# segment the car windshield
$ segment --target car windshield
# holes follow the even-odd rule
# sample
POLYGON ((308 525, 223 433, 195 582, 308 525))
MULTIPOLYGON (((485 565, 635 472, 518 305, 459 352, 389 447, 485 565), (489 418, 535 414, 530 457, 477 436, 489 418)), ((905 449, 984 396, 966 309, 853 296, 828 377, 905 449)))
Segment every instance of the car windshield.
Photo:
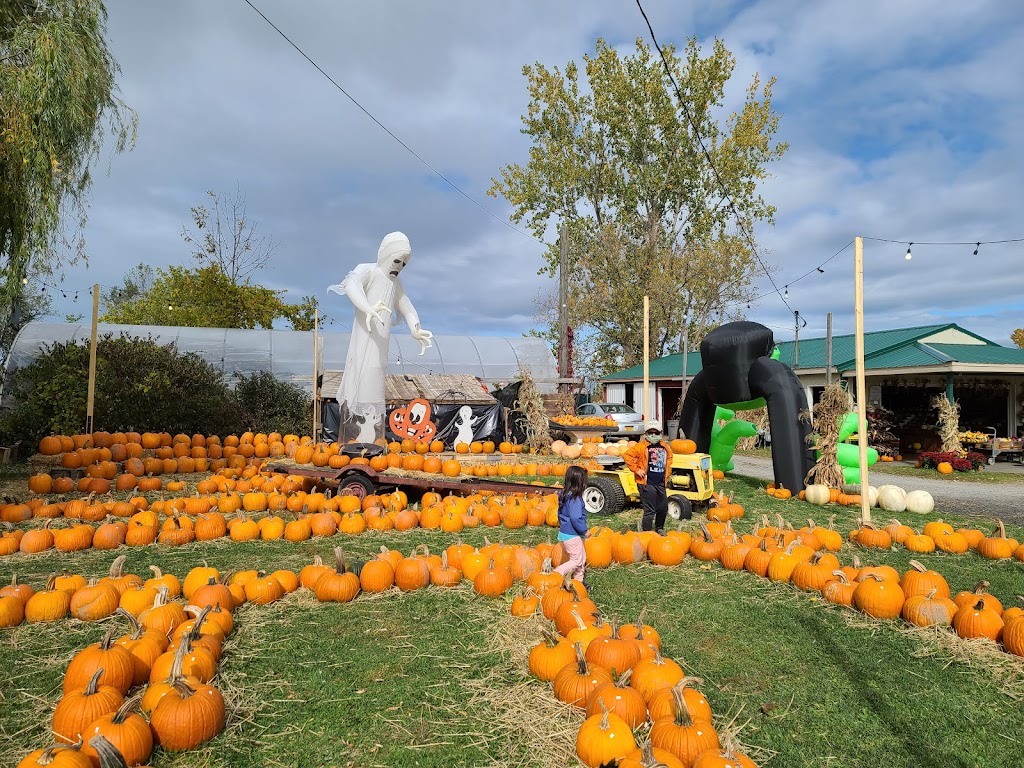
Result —
POLYGON ((620 404, 603 404, 601 407, 604 412, 608 414, 633 414, 637 413, 633 409, 626 405, 620 404))

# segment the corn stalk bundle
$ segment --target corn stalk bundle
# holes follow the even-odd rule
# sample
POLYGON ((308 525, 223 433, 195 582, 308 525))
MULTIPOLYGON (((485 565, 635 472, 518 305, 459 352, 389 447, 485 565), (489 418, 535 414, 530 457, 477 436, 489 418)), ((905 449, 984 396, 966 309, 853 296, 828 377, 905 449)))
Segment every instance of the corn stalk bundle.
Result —
POLYGON ((960 405, 957 401, 950 402, 946 396, 938 395, 933 398, 932 405, 938 412, 938 426, 943 452, 960 452, 962 448, 959 436, 959 423, 960 405))
POLYGON ((852 401, 848 392, 839 382, 834 382, 825 388, 818 403, 813 406, 814 424, 811 439, 820 453, 819 458, 805 478, 805 482, 812 482, 832 487, 844 487, 844 478, 842 469, 838 461, 838 450, 840 429, 846 415, 852 407, 852 401))
POLYGON ((549 421, 541 394, 537 388, 529 369, 520 369, 519 373, 521 384, 516 408, 525 416, 526 446, 535 449, 541 449, 550 447, 552 440, 549 430, 549 421))

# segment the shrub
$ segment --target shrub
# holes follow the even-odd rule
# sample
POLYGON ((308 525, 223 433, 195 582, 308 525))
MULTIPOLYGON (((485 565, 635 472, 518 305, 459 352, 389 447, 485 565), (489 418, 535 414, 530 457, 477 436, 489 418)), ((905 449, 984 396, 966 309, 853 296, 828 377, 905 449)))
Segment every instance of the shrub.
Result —
POLYGON ((312 426, 312 399, 304 390, 294 384, 280 380, 267 371, 259 371, 248 376, 236 374, 235 398, 239 408, 243 411, 244 431, 303 435, 308 434, 312 426))
MULTIPOLYGON (((244 414, 235 396, 224 383, 222 372, 194 353, 180 354, 174 344, 162 346, 151 338, 105 335, 98 339, 96 388, 94 402, 94 429, 112 431, 165 431, 173 433, 229 434, 241 430, 244 414)), ((29 365, 10 374, 4 386, 5 397, 13 397, 16 405, 0 418, 0 438, 10 442, 21 440, 33 445, 48 434, 79 434, 85 427, 88 379, 89 342, 67 342, 50 345, 29 365)))
POLYGON ((977 452, 969 452, 964 456, 952 452, 922 452, 918 458, 918 465, 923 468, 936 469, 939 463, 946 462, 950 463, 953 469, 957 471, 971 471, 978 470, 987 463, 987 459, 984 455, 977 452))

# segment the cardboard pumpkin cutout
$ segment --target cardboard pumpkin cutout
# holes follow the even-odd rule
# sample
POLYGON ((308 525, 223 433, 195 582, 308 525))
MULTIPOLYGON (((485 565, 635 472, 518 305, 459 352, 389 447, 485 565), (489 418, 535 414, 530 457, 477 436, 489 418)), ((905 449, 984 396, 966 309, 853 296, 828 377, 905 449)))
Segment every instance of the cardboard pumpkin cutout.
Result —
POLYGON ((392 432, 400 439, 410 439, 416 442, 428 442, 433 439, 437 432, 436 426, 431 419, 431 404, 426 399, 418 398, 412 400, 407 404, 393 410, 388 418, 392 432))

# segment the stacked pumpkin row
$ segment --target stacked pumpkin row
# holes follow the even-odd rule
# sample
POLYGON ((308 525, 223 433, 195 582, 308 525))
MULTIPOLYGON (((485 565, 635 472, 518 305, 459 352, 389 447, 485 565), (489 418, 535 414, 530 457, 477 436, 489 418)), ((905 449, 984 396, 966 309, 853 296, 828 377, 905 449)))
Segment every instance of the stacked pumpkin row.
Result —
POLYGON ((953 529, 951 525, 940 520, 932 521, 925 525, 922 534, 894 518, 889 520, 882 530, 889 536, 889 546, 896 544, 916 553, 929 553, 937 550, 950 554, 963 554, 972 550, 985 559, 1001 560, 1014 559, 1024 562, 1024 545, 1014 538, 1007 536, 1005 526, 1002 520, 997 519, 997 525, 991 536, 987 536, 980 529, 968 528, 953 529))
POLYGON ((478 525, 514 528, 557 525, 557 500, 553 494, 528 496, 479 493, 464 497, 426 493, 418 509, 410 508, 404 491, 364 497, 327 495, 298 490, 287 495, 280 489, 272 491, 227 491, 218 495, 172 498, 151 503, 143 496, 124 501, 75 500, 47 505, 36 499, 17 507, 17 521, 44 517, 44 525, 27 531, 16 529, 0 533, 0 556, 21 553, 32 554, 55 549, 66 553, 91 548, 114 549, 122 545, 145 546, 155 543, 173 546, 228 537, 237 542, 283 539, 296 542, 339 534, 357 535, 367 531, 409 530, 413 528, 438 529, 453 533, 478 525), (55 526, 53 519, 58 516, 83 521, 68 527, 55 526), (95 527, 89 522, 100 522, 110 517, 114 518, 95 527), (284 511, 291 519, 287 520, 275 512, 284 511), (266 513, 257 519, 249 515, 266 513))
POLYGON ((529 652, 529 673, 550 684, 557 700, 585 710, 588 716, 577 734, 576 751, 582 763, 594 767, 617 764, 619 768, 640 768, 650 766, 710 768, 725 765, 747 768, 755 765, 748 757, 722 750, 709 703, 696 686, 703 681, 686 676, 679 662, 663 656, 659 632, 641 620, 620 627, 605 621, 580 582, 563 579, 558 573, 535 572, 527 578, 527 589, 535 595, 527 602, 513 603, 513 614, 528 617, 539 608, 552 623, 554 631, 544 629, 542 641, 529 652), (638 748, 635 732, 651 722, 649 739, 638 748))
POLYGON ((337 469, 353 464, 363 464, 380 473, 393 469, 454 477, 462 475, 484 477, 564 476, 568 464, 538 462, 532 456, 530 461, 513 463, 507 461, 465 465, 457 459, 416 452, 411 453, 391 452, 369 458, 361 457, 351 458, 345 454, 323 451, 306 454, 302 448, 295 454, 296 463, 337 469))
POLYGON ((962 591, 951 600, 949 588, 941 574, 927 569, 915 560, 911 570, 902 576, 889 565, 861 567, 856 556, 852 566, 841 567, 835 554, 823 551, 813 534, 763 527, 755 532, 741 537, 734 534, 716 534, 707 530, 691 542, 690 553, 700 561, 717 561, 728 570, 744 570, 775 582, 790 583, 802 590, 820 592, 826 601, 858 609, 875 618, 904 618, 917 626, 951 625, 960 636, 969 639, 983 637, 1002 642, 1006 650, 1016 655, 1024 655, 1024 624, 1018 621, 1024 614, 1021 608, 1010 609, 1004 617, 1001 603, 991 595, 984 594, 984 584, 971 591, 962 591))
MULTIPOLYGON (((122 604, 115 612, 127 622, 128 632, 115 639, 113 627, 101 640, 76 654, 65 672, 62 697, 55 707, 52 728, 57 745, 31 753, 19 763, 19 768, 52 765, 140 765, 148 760, 156 744, 173 751, 191 749, 221 733, 225 724, 225 704, 219 689, 210 683, 217 671, 224 641, 234 628, 233 610, 246 601, 267 603, 267 582, 273 582, 272 594, 284 593, 279 578, 297 587, 297 577, 288 571, 271 578, 254 573, 235 574, 229 586, 219 583, 220 573, 207 567, 193 569, 182 584, 175 576, 154 570, 154 578, 145 581, 136 574, 124 574, 116 560, 110 576, 86 586, 58 588, 51 583, 45 591, 30 596, 24 608, 30 616, 40 609, 51 619, 60 617, 68 605, 78 603, 86 620, 106 616, 110 605, 122 604), (172 599, 184 593, 188 604, 172 599)), ((84 577, 64 577, 68 583, 84 577)))

